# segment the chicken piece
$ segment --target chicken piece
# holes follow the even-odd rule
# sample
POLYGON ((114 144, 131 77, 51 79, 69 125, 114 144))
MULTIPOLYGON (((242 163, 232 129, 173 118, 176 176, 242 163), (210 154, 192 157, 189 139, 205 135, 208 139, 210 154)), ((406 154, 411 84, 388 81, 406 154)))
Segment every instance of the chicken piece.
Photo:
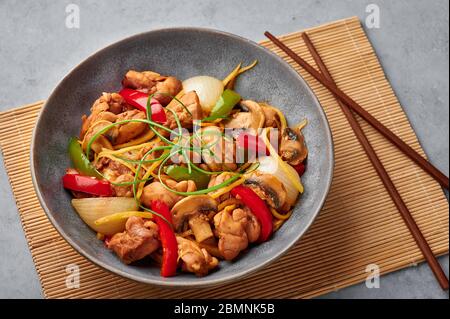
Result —
POLYGON ((161 76, 157 79, 156 86, 156 92, 154 96, 163 106, 168 105, 177 94, 181 91, 182 87, 182 83, 177 78, 170 76, 161 76))
POLYGON ((115 252, 124 263, 129 264, 145 257, 157 250, 160 246, 160 242, 158 238, 159 230, 157 224, 151 221, 144 221, 141 217, 132 216, 127 220, 124 232, 115 234, 108 243, 107 247, 115 252))
MULTIPOLYGON (((144 187, 140 200, 145 206, 150 207, 153 200, 161 200, 171 208, 179 201, 184 197, 167 190, 160 182, 154 182, 144 187)), ((197 190, 195 182, 191 181, 191 180, 179 182, 169 179, 164 182, 171 188, 181 192, 189 192, 197 190)))
MULTIPOLYGON (((113 126, 110 129, 99 136, 96 139, 91 145, 91 150, 98 153, 104 148, 109 149, 113 149, 111 142, 111 140, 114 140, 118 134, 118 128, 113 126)), ((88 145, 91 139, 100 131, 113 124, 114 123, 104 120, 99 120, 92 124, 88 129, 83 138, 82 143, 82 147, 83 151, 86 151, 88 145)))
POLYGON ((198 276, 202 276, 207 275, 210 270, 218 266, 218 259, 212 256, 208 253, 206 249, 200 247, 196 242, 177 236, 178 249, 178 253, 179 257, 182 261, 182 269, 185 271, 194 273, 198 276))
MULTIPOLYGON (((233 171, 237 169, 237 165, 235 162, 235 150, 233 137, 227 136, 223 136, 222 132, 218 126, 210 126, 201 129, 199 133, 201 135, 202 155, 203 162, 206 164, 211 171, 233 171)), ((193 141, 197 144, 200 143, 196 140, 193 141)))
MULTIPOLYGON (((141 160, 147 152, 158 147, 165 146, 165 142, 160 141, 151 145, 146 146, 141 149, 132 159, 137 160, 141 160)), ((158 150, 150 153, 146 156, 144 160, 147 161, 159 158, 162 154, 164 150, 158 150)))
POLYGON ((247 208, 249 207, 245 207, 242 209, 236 209, 237 213, 233 211, 233 218, 236 219, 245 221, 245 231, 247 235, 249 243, 252 243, 257 241, 260 235, 261 231, 261 226, 258 220, 254 214, 247 208))
MULTIPOLYGON (((183 95, 179 100, 181 102, 175 101, 167 106, 167 109, 170 109, 176 113, 180 121, 182 127, 189 129, 193 127, 194 120, 200 120, 203 118, 203 114, 202 109, 200 105, 199 99, 195 91, 191 91, 183 95)), ((166 126, 167 126, 171 129, 177 128, 177 124, 175 118, 172 112, 166 110, 167 122, 166 126)))
POLYGON ((281 127, 281 121, 279 115, 275 109, 269 105, 265 103, 259 103, 262 109, 265 116, 265 120, 264 127, 271 127, 280 129, 281 127))
POLYGON ((155 94, 154 97, 164 106, 168 104, 182 89, 182 84, 177 78, 169 76, 161 76, 160 74, 150 71, 145 71, 141 72, 130 70, 126 74, 122 82, 123 86, 126 87, 139 90, 151 94, 155 94))
MULTIPOLYGON (((208 185, 208 188, 210 188, 220 184, 226 181, 234 176, 234 174, 227 172, 220 173, 222 174, 212 176, 208 185)), ((231 197, 229 192, 222 195, 218 198, 218 201, 221 202, 226 200, 231 197)), ((221 190, 219 190, 208 193, 208 195, 212 195, 221 190)))
MULTIPOLYGON (((107 179, 115 183, 133 182, 134 176, 131 170, 125 166, 115 161, 105 157, 101 157, 97 162, 95 166, 107 179)), ((131 184, 126 186, 117 186, 112 184, 111 186, 113 190, 115 196, 120 197, 133 197, 132 186, 131 184)))
MULTIPOLYGON (((148 161, 156 159, 160 157, 164 151, 163 149, 157 150, 155 150, 158 147, 164 146, 168 145, 161 141, 157 142, 153 142, 148 145, 145 146, 140 149, 132 149, 125 152, 121 153, 121 157, 124 158, 135 161, 143 160, 148 161), (150 151, 150 150, 154 150, 145 157, 145 159, 143 158, 146 153, 150 151)), ((142 175, 144 175, 145 171, 141 170, 142 175)), ((151 165, 148 163, 142 163, 145 165, 151 165)))
POLYGON ((123 98, 117 93, 103 93, 101 97, 96 100, 91 108, 91 113, 89 116, 83 115, 82 118, 82 122, 83 122, 80 134, 80 138, 83 139, 87 131, 92 124, 96 122, 101 120, 105 120, 111 122, 116 122, 116 115, 130 108, 125 102, 123 98))
MULTIPOLYGON (((113 142, 114 145, 123 144, 142 134, 148 130, 148 126, 146 123, 138 122, 131 122, 127 123, 118 125, 118 133, 113 142)), ((146 114, 142 111, 134 109, 134 110, 125 111, 117 116, 116 122, 127 120, 136 119, 146 119, 146 114)))
POLYGON ((282 134, 280 146, 280 154, 283 160, 288 162, 290 165, 294 166, 299 164, 303 162, 306 158, 308 154, 308 150, 305 143, 304 137, 300 130, 294 130, 287 127, 282 134))
POLYGON ((196 164, 201 163, 202 160, 200 144, 195 141, 192 143, 198 148, 194 149, 188 149, 191 147, 192 137, 191 133, 184 129, 181 136, 179 134, 175 139, 176 145, 172 150, 172 154, 170 157, 168 164, 178 164, 184 166, 183 164, 187 164, 186 158, 191 162, 196 164), (180 150, 184 147, 184 152, 176 152, 176 150, 180 150))
POLYGON ((95 165, 96 169, 98 170, 108 177, 113 177, 111 178, 117 177, 124 174, 132 174, 131 170, 127 167, 111 159, 106 157, 103 157, 99 159, 95 165))
POLYGON ((142 194, 140 199, 143 204, 148 207, 151 207, 151 202, 154 200, 160 200, 166 204, 167 204, 170 209, 174 204, 178 201, 179 197, 178 195, 168 190, 159 182, 153 182, 148 185, 144 187, 142 194))
MULTIPOLYGON (((156 86, 156 79, 161 75, 151 71, 144 71, 140 72, 133 70, 129 70, 125 75, 122 81, 122 85, 129 88, 136 89, 145 89, 149 90, 156 86)), ((151 94, 155 92, 149 92, 151 94)))
MULTIPOLYGON (((123 186, 111 185, 111 186, 116 197, 134 197, 134 196, 132 188, 132 184, 128 185, 130 186, 123 186)), ((119 175, 114 181, 114 183, 126 183, 133 182, 135 177, 131 174, 122 174, 124 175, 119 175)))
POLYGON ((232 212, 226 209, 214 216, 214 223, 219 240, 218 247, 220 252, 225 260, 233 260, 243 250, 247 248, 249 243, 255 242, 259 237, 261 229, 260 223, 247 207, 234 209, 232 212))
POLYGON ((108 111, 104 111, 104 112, 97 113, 93 113, 88 117, 85 115, 82 116, 82 120, 83 122, 80 137, 82 139, 84 138, 87 132, 92 125, 100 121, 106 121, 112 123, 116 122, 117 116, 117 115, 108 111))

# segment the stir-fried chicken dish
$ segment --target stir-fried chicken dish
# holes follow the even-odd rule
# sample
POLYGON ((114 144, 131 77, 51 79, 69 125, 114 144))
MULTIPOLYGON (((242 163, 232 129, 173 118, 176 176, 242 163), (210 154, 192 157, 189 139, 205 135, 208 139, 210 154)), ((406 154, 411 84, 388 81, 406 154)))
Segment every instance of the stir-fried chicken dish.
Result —
POLYGON ((209 76, 197 76, 184 80, 150 71, 129 70, 123 78, 120 92, 103 92, 93 104, 90 113, 82 116, 80 134, 69 141, 68 151, 72 164, 63 177, 63 185, 73 196, 72 205, 86 224, 95 231, 99 240, 124 263, 131 265, 138 261, 160 266, 162 276, 169 277, 181 272, 204 276, 218 268, 222 260, 233 261, 259 243, 269 240, 290 216, 303 190, 300 177, 304 174, 308 152, 302 132, 306 120, 290 127, 280 109, 266 103, 243 98, 234 88, 238 76, 256 66, 256 62, 244 68, 239 64, 223 81, 209 76))

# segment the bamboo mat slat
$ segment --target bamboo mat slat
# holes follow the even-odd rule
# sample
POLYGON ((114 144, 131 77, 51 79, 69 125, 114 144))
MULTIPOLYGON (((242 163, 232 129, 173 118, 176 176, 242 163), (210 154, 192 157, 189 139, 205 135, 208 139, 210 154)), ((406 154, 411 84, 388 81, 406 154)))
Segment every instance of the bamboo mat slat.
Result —
MULTIPOLYGON (((74 251, 56 232, 40 206, 32 184, 29 165, 29 153, 32 130, 43 103, 41 102, 0 113, 0 146, 25 233, 42 286, 44 295, 50 298, 309 298, 330 292, 365 280, 367 275, 365 271, 367 264, 377 264, 383 274, 414 265, 424 260, 386 191, 331 94, 275 46, 266 41, 260 43, 282 57, 304 77, 316 94, 328 116, 335 144, 335 175, 331 191, 321 214, 303 238, 285 255, 273 264, 242 280, 216 288, 177 290, 153 287, 126 280, 99 268, 74 251), (80 268, 80 289, 66 288, 66 265, 75 264, 80 268)), ((310 36, 340 88, 421 154, 425 155, 401 107, 357 18, 349 18, 307 30, 310 36)), ((387 169, 436 255, 448 254, 449 238, 449 205, 440 186, 364 121, 358 119, 381 160, 387 169)), ((280 37, 282 41, 313 65, 315 64, 300 36, 300 31, 280 37)))

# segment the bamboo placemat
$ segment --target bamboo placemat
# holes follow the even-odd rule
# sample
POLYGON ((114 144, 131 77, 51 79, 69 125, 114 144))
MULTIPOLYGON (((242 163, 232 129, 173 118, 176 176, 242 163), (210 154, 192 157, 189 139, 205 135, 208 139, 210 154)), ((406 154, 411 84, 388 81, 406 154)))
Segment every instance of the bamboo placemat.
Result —
MULTIPOLYGON (((413 265, 423 260, 420 252, 378 177, 331 94, 270 43, 261 43, 287 60, 307 81, 315 92, 326 112, 333 132, 336 162, 334 182, 328 199, 319 217, 299 243, 274 264, 243 280, 217 288, 180 290, 157 288, 127 280, 100 269, 75 252, 59 235, 48 220, 39 203, 33 188, 29 168, 30 139, 36 118, 42 106, 42 101, 0 114, 0 145, 24 229, 45 296, 49 298, 167 298, 302 298, 316 296, 366 280, 366 265, 377 264, 382 274, 413 265), (80 288, 66 288, 66 266, 74 264, 80 268, 80 288)), ((413 131, 397 99, 357 18, 350 18, 308 30, 310 36, 339 86, 372 114, 411 146, 425 156, 413 131)), ((373 129, 360 119, 362 126, 437 256, 448 252, 449 238, 448 203, 439 185, 373 129)), ((288 46, 315 65, 300 36, 300 32, 280 37, 288 46)))

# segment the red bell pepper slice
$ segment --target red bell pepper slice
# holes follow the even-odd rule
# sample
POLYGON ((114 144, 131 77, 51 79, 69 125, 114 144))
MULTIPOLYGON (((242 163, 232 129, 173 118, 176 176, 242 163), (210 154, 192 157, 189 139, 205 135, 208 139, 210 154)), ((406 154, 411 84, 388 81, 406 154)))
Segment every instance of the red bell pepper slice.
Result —
POLYGON ((163 250, 163 254, 161 272, 161 276, 166 277, 170 277, 175 275, 176 273, 178 262, 178 246, 175 234, 171 226, 167 222, 172 223, 172 220, 169 207, 163 202, 159 200, 151 201, 151 209, 165 218, 166 220, 154 214, 154 219, 159 227, 159 232, 162 246, 163 250))
POLYGON ((241 132, 243 133, 239 134, 236 141, 237 147, 243 148, 246 150, 252 151, 255 154, 261 155, 264 154, 268 156, 270 153, 261 137, 250 134, 246 132, 241 132))
POLYGON ((301 163, 297 165, 293 165, 293 168, 296 170, 300 177, 305 173, 306 167, 304 163, 301 163))
POLYGON ((109 197, 113 196, 113 192, 111 186, 109 182, 105 180, 100 180, 93 177, 86 176, 78 174, 69 173, 64 175, 62 179, 64 188, 71 190, 99 196, 109 197))
MULTIPOLYGON (((147 112, 147 102, 150 94, 145 93, 135 90, 127 88, 123 88, 119 93, 129 105, 131 105, 142 111, 147 112)), ((152 114, 151 119, 155 122, 162 124, 166 122, 167 118, 163 107, 158 100, 152 97, 150 102, 151 106, 151 110, 152 114)))
POLYGON ((239 196, 239 198, 252 212, 259 221, 261 225, 261 232, 258 241, 261 242, 267 241, 271 235, 273 231, 273 220, 272 215, 269 209, 265 203, 252 189, 242 185, 239 185, 231 190, 231 194, 235 197, 239 196))

